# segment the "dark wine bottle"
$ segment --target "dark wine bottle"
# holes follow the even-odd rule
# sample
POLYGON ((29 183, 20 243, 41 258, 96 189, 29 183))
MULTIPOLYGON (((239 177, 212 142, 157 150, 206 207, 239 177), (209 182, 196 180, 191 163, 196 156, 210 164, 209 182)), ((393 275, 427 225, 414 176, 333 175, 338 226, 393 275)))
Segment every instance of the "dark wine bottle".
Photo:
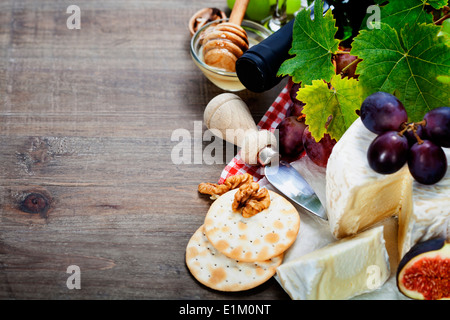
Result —
MULTIPOLYGON (((259 93, 271 89, 281 81, 282 77, 277 76, 278 70, 281 65, 286 59, 290 58, 289 51, 292 45, 292 36, 295 19, 292 19, 285 25, 263 41, 247 50, 236 62, 236 72, 238 77, 241 82, 248 90, 259 93)), ((323 9, 323 14, 331 7, 324 0, 323 9)), ((314 13, 313 6, 310 6, 311 14, 311 19, 313 19, 314 13)))
POLYGON ((289 50, 292 44, 292 35, 293 25, 295 20, 293 19, 288 23, 263 41, 247 50, 236 62, 236 72, 238 77, 241 82, 248 90, 259 93, 270 89, 280 82, 282 78, 277 76, 278 69, 281 65, 289 56, 289 50))

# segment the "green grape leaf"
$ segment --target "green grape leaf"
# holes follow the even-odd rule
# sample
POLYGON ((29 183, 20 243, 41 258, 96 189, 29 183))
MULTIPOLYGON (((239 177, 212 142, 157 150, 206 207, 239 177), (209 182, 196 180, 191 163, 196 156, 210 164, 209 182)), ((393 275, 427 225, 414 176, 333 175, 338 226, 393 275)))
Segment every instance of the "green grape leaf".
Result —
MULTIPOLYGON (((319 14, 315 14, 314 20, 310 19, 311 10, 303 10, 298 13, 293 26, 293 38, 291 48, 289 52, 293 57, 283 62, 278 71, 278 76, 283 76, 288 75, 292 76, 294 82, 302 82, 302 85, 311 84, 313 80, 322 79, 328 82, 335 73, 334 67, 331 61, 332 54, 336 53, 340 41, 334 38, 338 29, 335 25, 335 21, 330 9, 325 15, 319 14)), ((315 1, 314 12, 323 12, 323 1, 315 1)))
POLYGON ((344 133, 358 117, 356 110, 359 110, 362 102, 362 92, 358 80, 351 78, 342 78, 338 74, 331 78, 330 86, 322 80, 313 80, 311 85, 306 85, 298 90, 297 98, 305 104, 302 111, 306 118, 305 122, 308 126, 313 137, 319 142, 326 132, 334 139, 339 140, 344 133))
POLYGON ((359 75, 359 80, 366 96, 378 91, 382 91, 394 94, 400 99, 406 108, 411 121, 420 121, 426 112, 437 107, 450 105, 450 86, 437 80, 437 76, 450 76, 450 48, 445 43, 445 37, 436 37, 441 27, 430 24, 419 24, 402 28, 399 32, 385 23, 381 23, 381 28, 368 31, 363 29, 358 36, 354 38, 351 53, 363 59, 358 65, 356 71, 359 75))
POLYGON ((436 9, 439 9, 447 4, 447 0, 390 0, 389 3, 381 7, 380 8, 381 22, 389 24, 392 27, 399 29, 406 24, 412 25, 420 23, 432 23, 432 15, 425 10, 424 9, 425 5, 430 4, 436 9))

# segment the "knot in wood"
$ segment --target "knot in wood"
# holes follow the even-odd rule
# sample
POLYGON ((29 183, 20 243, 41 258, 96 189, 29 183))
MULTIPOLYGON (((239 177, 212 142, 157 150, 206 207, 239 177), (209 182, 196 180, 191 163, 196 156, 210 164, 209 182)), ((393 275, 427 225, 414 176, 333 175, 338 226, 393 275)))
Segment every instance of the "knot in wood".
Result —
POLYGON ((20 210, 27 213, 38 214, 39 214, 44 217, 46 217, 47 212, 48 212, 50 205, 48 198, 44 195, 40 193, 33 192, 33 193, 28 194, 21 203, 20 206, 20 210))

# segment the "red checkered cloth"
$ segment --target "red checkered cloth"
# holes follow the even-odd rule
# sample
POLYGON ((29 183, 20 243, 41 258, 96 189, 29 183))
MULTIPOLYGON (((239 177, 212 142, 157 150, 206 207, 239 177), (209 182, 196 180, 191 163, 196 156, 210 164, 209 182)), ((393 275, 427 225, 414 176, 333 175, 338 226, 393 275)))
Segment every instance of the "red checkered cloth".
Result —
MULTIPOLYGON (((280 122, 285 118, 287 110, 293 104, 289 94, 289 82, 283 89, 256 126, 260 129, 265 129, 274 132, 280 122)), ((236 156, 229 162, 222 172, 218 183, 223 183, 227 177, 235 175, 248 173, 254 176, 255 180, 258 181, 264 177, 263 168, 260 166, 250 166, 246 164, 241 160, 239 151, 236 156)))

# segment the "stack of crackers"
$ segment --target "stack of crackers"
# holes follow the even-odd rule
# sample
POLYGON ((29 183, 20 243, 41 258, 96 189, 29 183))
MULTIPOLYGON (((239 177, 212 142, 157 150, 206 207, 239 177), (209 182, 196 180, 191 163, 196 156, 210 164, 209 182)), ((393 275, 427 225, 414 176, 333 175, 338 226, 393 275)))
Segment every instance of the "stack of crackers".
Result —
POLYGON ((188 243, 186 250, 186 264, 193 276, 201 283, 210 288, 221 291, 240 291, 253 288, 263 283, 271 278, 282 261, 284 252, 294 243, 300 228, 300 218, 298 212, 294 206, 282 196, 270 190, 270 207, 246 219, 239 211, 231 209, 235 193, 239 190, 233 189, 218 197, 212 204, 208 211, 203 224, 193 235, 188 243))

